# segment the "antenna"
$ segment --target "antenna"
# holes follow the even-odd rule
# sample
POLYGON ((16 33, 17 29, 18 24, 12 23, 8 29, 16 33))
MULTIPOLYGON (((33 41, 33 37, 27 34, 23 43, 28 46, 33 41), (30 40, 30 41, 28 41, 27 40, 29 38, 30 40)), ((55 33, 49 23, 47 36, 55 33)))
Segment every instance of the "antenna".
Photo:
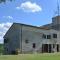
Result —
POLYGON ((59 4, 59 0, 56 0, 57 4, 56 2, 57 7, 56 5, 56 10, 53 16, 55 15, 59 16, 60 14, 60 10, 59 12, 60 9, 59 4))
POLYGON ((59 9, 59 1, 57 0, 57 11, 58 17, 60 12, 59 9))

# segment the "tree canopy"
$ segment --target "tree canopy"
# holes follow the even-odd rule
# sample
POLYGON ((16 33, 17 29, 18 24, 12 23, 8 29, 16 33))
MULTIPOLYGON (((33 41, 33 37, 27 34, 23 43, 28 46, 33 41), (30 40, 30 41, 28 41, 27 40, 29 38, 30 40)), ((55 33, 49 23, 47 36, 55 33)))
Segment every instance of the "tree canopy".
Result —
MULTIPOLYGON (((7 0, 1 0, 0 1, 0 3, 6 2, 7 0)), ((8 0, 9 1, 14 1, 12 0, 8 0)))

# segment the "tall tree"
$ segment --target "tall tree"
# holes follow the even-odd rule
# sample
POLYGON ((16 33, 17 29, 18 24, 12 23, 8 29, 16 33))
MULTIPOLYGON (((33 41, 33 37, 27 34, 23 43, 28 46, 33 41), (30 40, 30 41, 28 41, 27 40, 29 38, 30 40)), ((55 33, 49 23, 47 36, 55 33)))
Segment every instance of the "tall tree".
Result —
MULTIPOLYGON (((6 2, 7 0, 1 0, 0 1, 0 3, 6 2)), ((14 1, 12 0, 8 0, 9 1, 14 1)))

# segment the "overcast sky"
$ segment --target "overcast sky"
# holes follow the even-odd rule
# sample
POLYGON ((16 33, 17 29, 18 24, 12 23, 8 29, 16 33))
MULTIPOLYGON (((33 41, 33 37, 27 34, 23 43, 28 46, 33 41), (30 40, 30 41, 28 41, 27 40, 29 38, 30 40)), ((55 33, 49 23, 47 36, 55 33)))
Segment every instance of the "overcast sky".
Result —
MULTIPOLYGON (((52 21, 52 17, 56 15, 55 12, 56 14, 57 8, 57 0, 18 0, 11 2, 6 2, 5 4, 1 3, 3 4, 0 4, 0 43, 3 43, 3 37, 6 32, 12 24, 14 22, 18 23, 22 23, 36 26, 39 26, 51 23, 52 21)), ((60 4, 60 1, 59 2, 60 4)))

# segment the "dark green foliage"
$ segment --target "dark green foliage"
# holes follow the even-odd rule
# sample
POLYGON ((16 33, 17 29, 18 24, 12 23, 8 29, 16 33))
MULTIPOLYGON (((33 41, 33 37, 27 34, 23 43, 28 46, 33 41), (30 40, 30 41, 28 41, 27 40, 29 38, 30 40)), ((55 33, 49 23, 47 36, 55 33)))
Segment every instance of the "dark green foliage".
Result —
MULTIPOLYGON (((3 2, 5 3, 7 0, 1 0, 0 1, 0 3, 4 3, 3 2)), ((9 1, 15 1, 13 0, 8 0, 9 1)))
POLYGON ((3 54, 3 50, 4 50, 3 44, 0 44, 0 54, 3 54))

